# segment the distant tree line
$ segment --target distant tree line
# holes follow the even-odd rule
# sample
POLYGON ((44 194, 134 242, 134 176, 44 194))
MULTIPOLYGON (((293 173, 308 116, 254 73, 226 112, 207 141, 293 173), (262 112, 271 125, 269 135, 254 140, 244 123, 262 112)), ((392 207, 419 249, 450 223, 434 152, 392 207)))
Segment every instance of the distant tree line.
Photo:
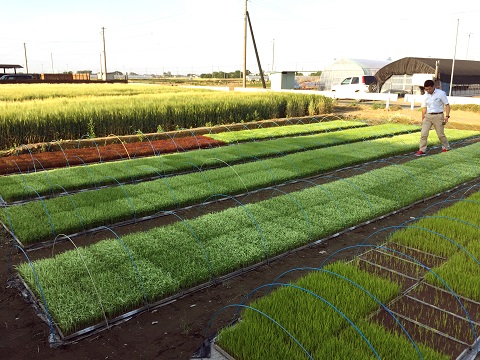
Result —
MULTIPOLYGON (((220 71, 209 73, 204 73, 200 75, 200 78, 227 78, 231 79, 236 78, 243 78, 243 72, 239 70, 232 72, 226 72, 220 71)), ((246 70, 246 75, 247 75, 251 74, 250 70, 246 70)))
MULTIPOLYGON (((213 78, 220 79, 222 78, 227 79, 243 78, 243 73, 241 70, 237 70, 232 72, 215 71, 211 73, 204 73, 199 76, 201 78, 213 78)), ((90 70, 81 70, 76 72, 78 74, 90 74, 94 73, 90 70)), ((318 72, 311 73, 310 76, 320 76, 323 71, 316 71, 318 72)), ((172 73, 169 71, 163 73, 163 77, 171 77, 172 73)), ((115 71, 114 74, 117 75, 123 75, 123 73, 119 71, 115 71)), ((198 76, 195 74, 188 74, 187 77, 193 77, 198 76)), ((246 75, 252 74, 250 70, 246 70, 246 75)), ((139 75, 134 72, 130 72, 129 75, 139 75)), ((296 73, 300 76, 303 75, 300 71, 296 73)), ((152 74, 152 76, 158 76, 153 74, 152 74)), ((71 71, 68 73, 72 73, 71 71)))

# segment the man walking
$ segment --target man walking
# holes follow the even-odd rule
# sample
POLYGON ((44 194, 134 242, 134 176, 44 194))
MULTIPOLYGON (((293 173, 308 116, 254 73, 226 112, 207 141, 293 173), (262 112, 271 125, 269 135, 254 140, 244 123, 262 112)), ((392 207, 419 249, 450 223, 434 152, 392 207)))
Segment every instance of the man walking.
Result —
POLYGON ((449 144, 444 132, 444 126, 448 121, 450 117, 450 106, 446 94, 443 90, 435 88, 434 80, 426 80, 424 84, 426 94, 422 103, 422 126, 419 150, 415 155, 420 156, 426 155, 427 141, 432 124, 442 145, 442 152, 447 152, 450 148, 449 144))

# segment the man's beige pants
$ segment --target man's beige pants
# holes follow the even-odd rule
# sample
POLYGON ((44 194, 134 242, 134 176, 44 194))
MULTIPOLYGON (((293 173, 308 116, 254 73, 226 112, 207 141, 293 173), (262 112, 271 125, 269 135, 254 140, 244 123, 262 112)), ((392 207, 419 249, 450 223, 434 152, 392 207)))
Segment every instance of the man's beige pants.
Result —
POLYGON ((444 126, 443 122, 444 118, 443 112, 442 114, 427 114, 422 122, 421 138, 420 139, 419 150, 426 153, 427 146, 427 142, 430 130, 432 125, 433 125, 437 135, 442 145, 442 149, 450 150, 449 144, 444 132, 444 126))

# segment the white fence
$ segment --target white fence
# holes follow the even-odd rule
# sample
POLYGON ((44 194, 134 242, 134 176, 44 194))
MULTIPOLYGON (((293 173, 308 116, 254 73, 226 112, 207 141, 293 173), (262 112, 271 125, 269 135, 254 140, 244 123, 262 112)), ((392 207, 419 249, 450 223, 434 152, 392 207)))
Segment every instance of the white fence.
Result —
MULTIPOLYGON (((447 96, 450 105, 455 105, 455 104, 459 105, 472 104, 480 105, 480 98, 467 97, 453 96, 447 96)), ((404 102, 409 102, 411 105, 411 109, 413 109, 416 103, 422 103, 424 95, 416 95, 406 94, 404 98, 404 102)))
POLYGON ((341 91, 315 91, 316 93, 333 98, 342 99, 366 100, 391 101, 398 101, 398 94, 394 93, 367 93, 363 92, 341 91))

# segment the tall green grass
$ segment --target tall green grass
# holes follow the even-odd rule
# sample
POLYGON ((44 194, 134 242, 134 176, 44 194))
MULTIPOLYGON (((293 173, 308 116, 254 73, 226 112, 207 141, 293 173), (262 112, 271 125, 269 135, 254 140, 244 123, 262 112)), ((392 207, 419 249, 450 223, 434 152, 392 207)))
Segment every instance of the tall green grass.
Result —
MULTIPOLYGON (((265 119, 312 115, 330 112, 332 108, 332 99, 320 95, 261 93, 228 93, 191 89, 180 92, 167 92, 161 87, 153 87, 159 92, 152 92, 152 87, 143 86, 149 89, 144 93, 123 93, 119 95, 105 94, 100 92, 98 96, 84 95, 80 92, 78 96, 53 97, 20 101, 4 101, 0 103, 2 110, 0 114, 0 150, 25 144, 64 139, 78 139, 86 135, 93 137, 107 136, 111 134, 120 135, 132 134, 139 130, 144 133, 153 133, 161 129, 165 131, 181 128, 191 128, 265 119)), ((126 85, 136 89, 142 86, 126 85)))
POLYGON ((196 91, 191 89, 182 87, 153 86, 145 85, 107 84, 94 84, 96 83, 86 84, 10 84, 0 87, 0 102, 13 102, 59 98, 92 97, 126 96, 146 94, 171 93, 191 93, 196 91))

